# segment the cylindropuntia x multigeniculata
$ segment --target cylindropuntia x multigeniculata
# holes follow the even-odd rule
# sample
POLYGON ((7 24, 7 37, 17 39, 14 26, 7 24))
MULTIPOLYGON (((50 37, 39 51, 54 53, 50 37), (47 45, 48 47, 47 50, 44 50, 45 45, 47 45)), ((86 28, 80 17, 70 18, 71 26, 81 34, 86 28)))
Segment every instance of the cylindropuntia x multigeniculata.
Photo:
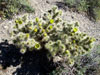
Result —
POLYGON ((55 58, 57 56, 58 58, 58 56, 62 58, 63 60, 63 57, 67 57, 68 60, 64 59, 65 60, 66 60, 68 64, 72 66, 74 64, 75 60, 78 56, 82 55, 89 51, 92 47, 91 46, 93 42, 95 39, 92 38, 83 33, 82 33, 78 30, 78 26, 79 26, 78 22, 77 22, 70 24, 65 22, 67 21, 65 21, 61 19, 60 20, 61 14, 61 10, 59 11, 57 7, 53 7, 52 9, 48 10, 49 11, 45 13, 42 18, 34 18, 36 19, 32 21, 28 21, 28 20, 25 16, 19 19, 16 19, 14 28, 12 33, 14 44, 21 48, 20 52, 24 53, 28 50, 31 51, 38 50, 42 50, 42 48, 48 50, 50 55, 52 56, 49 56, 55 58))

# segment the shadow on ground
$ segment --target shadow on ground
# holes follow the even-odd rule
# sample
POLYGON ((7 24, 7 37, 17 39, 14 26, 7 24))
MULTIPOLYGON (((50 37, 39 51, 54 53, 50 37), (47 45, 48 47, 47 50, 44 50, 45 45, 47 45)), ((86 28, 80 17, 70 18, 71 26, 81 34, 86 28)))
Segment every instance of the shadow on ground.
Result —
POLYGON ((1 50, 0 59, 0 63, 3 67, 3 69, 5 69, 10 66, 13 65, 11 66, 16 66, 20 64, 21 64, 21 67, 20 68, 16 68, 18 69, 11 75, 48 75, 48 73, 52 71, 54 68, 55 70, 55 66, 52 61, 49 61, 46 54, 47 53, 46 50, 35 51, 33 52, 28 52, 28 51, 23 55, 20 53, 18 48, 15 48, 17 47, 11 44, 7 44, 9 43, 6 41, 1 43, 0 44, 0 52, 1 50))
POLYGON ((75 12, 79 13, 75 6, 71 6, 70 8, 70 5, 69 5, 64 2, 60 2, 58 1, 54 3, 57 5, 59 9, 63 9, 64 11, 68 11, 66 10, 75 12))
POLYGON ((1 50, 0 59, 0 64, 2 64, 3 68, 4 69, 5 69, 11 65, 15 66, 19 65, 21 60, 21 56, 22 56, 20 52, 19 54, 19 49, 17 49, 14 45, 10 44, 9 45, 7 41, 4 42, 0 43, 0 52, 1 50))
POLYGON ((68 6, 63 2, 57 2, 59 1, 55 2, 55 4, 59 7, 57 8, 62 9, 66 11, 68 10, 68 6))

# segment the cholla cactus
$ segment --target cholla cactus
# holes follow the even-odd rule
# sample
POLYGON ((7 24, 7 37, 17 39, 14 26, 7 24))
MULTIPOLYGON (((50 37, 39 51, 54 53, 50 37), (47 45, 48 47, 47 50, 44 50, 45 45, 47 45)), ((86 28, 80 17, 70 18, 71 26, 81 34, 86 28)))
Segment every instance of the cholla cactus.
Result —
POLYGON ((15 25, 12 33, 13 39, 14 44, 21 48, 20 52, 23 53, 25 53, 28 49, 29 51, 40 50, 45 49, 49 51, 51 56, 51 57, 55 58, 54 57, 58 56, 67 61, 65 62, 68 63, 71 67, 74 64, 75 60, 78 56, 82 55, 89 51, 92 47, 92 42, 93 44, 94 39, 90 37, 83 33, 79 32, 78 27, 79 26, 78 22, 72 23, 69 24, 64 21, 60 18, 62 13, 62 11, 57 9, 57 7, 53 7, 50 11, 49 9, 48 12, 44 14, 42 18, 34 18, 36 19, 32 21, 28 21, 26 16, 23 17, 15 20, 16 25, 15 25), (66 59, 64 58, 65 56, 66 58, 66 59))

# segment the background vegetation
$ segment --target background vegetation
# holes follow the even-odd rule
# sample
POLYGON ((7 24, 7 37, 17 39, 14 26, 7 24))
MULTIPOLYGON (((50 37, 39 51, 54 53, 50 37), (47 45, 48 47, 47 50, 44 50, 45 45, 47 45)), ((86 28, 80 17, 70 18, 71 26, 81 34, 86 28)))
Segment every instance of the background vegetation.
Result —
POLYGON ((69 7, 74 8, 79 12, 86 12, 89 17, 90 15, 90 18, 96 20, 96 21, 100 20, 100 0, 93 0, 95 1, 91 0, 64 0, 64 1, 69 7))
POLYGON ((0 0, 0 17, 9 18, 13 18, 11 17, 15 14, 18 14, 20 10, 22 13, 22 11, 29 12, 29 13, 34 12, 34 9, 29 5, 28 0, 0 0))

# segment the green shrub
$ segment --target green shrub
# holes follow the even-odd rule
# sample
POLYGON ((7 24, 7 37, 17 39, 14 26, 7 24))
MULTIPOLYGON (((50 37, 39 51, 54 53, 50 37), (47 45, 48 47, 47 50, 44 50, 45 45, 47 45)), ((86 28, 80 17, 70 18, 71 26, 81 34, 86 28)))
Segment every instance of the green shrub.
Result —
POLYGON ((76 1, 74 0, 64 0, 67 5, 73 7, 71 6, 75 6, 76 5, 76 1))
POLYGON ((12 34, 14 44, 20 48, 20 52, 24 54, 27 50, 31 51, 38 50, 45 50, 49 51, 48 56, 51 60, 53 57, 53 61, 56 62, 60 61, 64 61, 71 66, 74 65, 75 59, 81 55, 85 54, 91 50, 93 41, 94 41, 94 38, 92 38, 83 33, 82 33, 78 30, 78 26, 79 26, 78 22, 72 23, 67 23, 60 18, 62 13, 62 11, 57 9, 57 7, 54 7, 46 13, 44 15, 42 18, 35 18, 35 20, 31 21, 28 20, 26 16, 25 16, 21 18, 16 19, 14 28, 12 34))
POLYGON ((64 0, 64 1, 69 7, 73 7, 77 9, 79 11, 85 11, 86 12, 88 8, 87 1, 85 0, 64 0))
POLYGON ((93 0, 95 1, 91 0, 87 0, 87 4, 89 5, 89 9, 88 10, 89 14, 91 14, 93 18, 97 21, 100 20, 100 0, 93 0))
POLYGON ((76 6, 79 11, 82 11, 87 12, 88 10, 89 5, 87 4, 86 0, 80 0, 80 3, 76 6))
POLYGON ((96 21, 100 20, 100 8, 95 8, 93 9, 94 13, 94 17, 96 21))
POLYGON ((74 9, 75 7, 77 11, 78 10, 80 12, 85 12, 92 18, 97 21, 100 20, 100 0, 93 0, 95 1, 91 0, 64 0, 65 3, 68 4, 69 7, 73 7, 74 5, 74 9))
POLYGON ((31 13, 29 12, 34 12, 34 10, 29 4, 27 0, 0 0, 0 17, 1 17, 5 18, 3 17, 8 18, 13 18, 11 17, 15 14, 18 14, 20 10, 21 11, 25 11, 31 13))

